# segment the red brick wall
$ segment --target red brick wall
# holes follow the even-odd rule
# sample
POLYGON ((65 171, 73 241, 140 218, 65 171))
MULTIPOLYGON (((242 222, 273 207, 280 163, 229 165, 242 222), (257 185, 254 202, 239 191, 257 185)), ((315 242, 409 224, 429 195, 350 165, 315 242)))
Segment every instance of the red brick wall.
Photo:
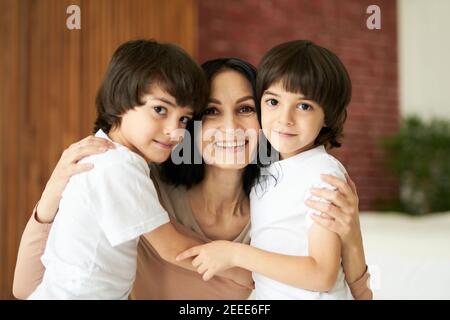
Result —
POLYGON ((361 210, 375 209, 378 200, 387 200, 398 193, 398 184, 383 167, 383 156, 377 144, 380 136, 394 132, 398 128, 399 120, 396 11, 396 0, 390 0, 313 0, 229 0, 225 1, 207 0, 199 0, 199 58, 201 62, 213 58, 229 56, 239 57, 257 65, 261 57, 268 49, 281 42, 296 39, 309 39, 332 50, 341 58, 348 69, 353 83, 353 95, 344 132, 343 147, 333 152, 344 164, 357 185, 361 210), (369 30, 366 26, 366 8, 372 4, 377 4, 381 9, 381 30, 369 30))

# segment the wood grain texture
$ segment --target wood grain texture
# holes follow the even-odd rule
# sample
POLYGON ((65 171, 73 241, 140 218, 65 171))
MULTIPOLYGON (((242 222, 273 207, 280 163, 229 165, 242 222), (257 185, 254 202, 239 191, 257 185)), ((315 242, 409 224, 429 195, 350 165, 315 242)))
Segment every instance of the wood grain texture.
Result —
POLYGON ((113 52, 121 43, 131 39, 152 38, 162 42, 174 42, 195 57, 197 50, 197 0, 135 0, 131 1, 113 0, 0 0, 0 89, 0 299, 12 299, 12 282, 19 241, 27 220, 63 150, 72 143, 92 133, 95 116, 95 95, 113 52), (68 30, 66 26, 66 7, 75 3, 81 7, 81 30, 68 30))

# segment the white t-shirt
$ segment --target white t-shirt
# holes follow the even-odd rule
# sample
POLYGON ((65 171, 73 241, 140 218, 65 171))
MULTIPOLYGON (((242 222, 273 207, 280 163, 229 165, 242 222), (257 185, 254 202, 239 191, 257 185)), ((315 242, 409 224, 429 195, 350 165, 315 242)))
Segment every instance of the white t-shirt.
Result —
MULTIPOLYGON (((310 189, 314 187, 335 189, 331 186, 321 181, 320 174, 330 174, 345 180, 345 169, 335 158, 328 154, 323 146, 320 146, 284 160, 278 161, 267 168, 269 175, 264 176, 262 182, 255 186, 250 194, 251 212, 251 245, 260 249, 281 254, 299 256, 308 256, 308 232, 314 221, 310 217, 314 211, 306 206, 305 200, 309 198, 317 199, 310 194, 310 189)), ((333 289, 325 293, 309 291, 292 286, 273 280, 258 273, 253 273, 255 284, 255 298, 272 300, 279 299, 353 299, 347 284, 341 267, 333 289)))
MULTIPOLYGON (((69 181, 62 195, 58 213, 51 229, 42 261, 46 269, 42 282, 28 299, 127 299, 135 278, 138 237, 170 221, 169 217, 158 201, 158 195, 149 175, 150 171, 147 163, 142 157, 116 142, 116 149, 111 149, 104 153, 85 158, 80 163, 94 163, 94 168, 90 171, 73 176, 69 181)), ((104 132, 100 130, 95 135, 110 140, 104 132)))

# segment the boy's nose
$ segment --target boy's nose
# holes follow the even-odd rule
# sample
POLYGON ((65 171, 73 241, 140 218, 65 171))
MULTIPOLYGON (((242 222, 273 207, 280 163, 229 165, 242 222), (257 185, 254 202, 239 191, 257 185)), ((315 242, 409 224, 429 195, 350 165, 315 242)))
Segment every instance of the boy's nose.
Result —
POLYGON ((293 117, 291 110, 289 110, 289 108, 284 109, 286 110, 281 110, 280 113, 278 120, 279 123, 283 125, 290 126, 291 126, 294 124, 293 117))
POLYGON ((171 141, 175 143, 180 143, 183 139, 186 132, 186 129, 182 128, 178 128, 174 130, 173 130, 170 135, 171 141))
POLYGON ((171 141, 177 143, 181 141, 184 135, 185 131, 185 130, 180 123, 181 122, 177 119, 178 120, 169 121, 167 122, 165 127, 164 128, 164 134, 169 137, 171 141))
POLYGON ((168 121, 165 125, 163 131, 165 135, 170 136, 172 135, 174 131, 178 129, 180 127, 178 121, 168 121))

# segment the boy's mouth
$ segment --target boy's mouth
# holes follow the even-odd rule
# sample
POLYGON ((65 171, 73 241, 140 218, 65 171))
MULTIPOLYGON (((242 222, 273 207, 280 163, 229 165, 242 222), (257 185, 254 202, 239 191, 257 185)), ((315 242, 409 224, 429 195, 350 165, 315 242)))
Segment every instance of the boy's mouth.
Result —
POLYGON ((173 148, 174 144, 172 143, 164 143, 160 141, 153 139, 154 142, 160 147, 167 150, 171 150, 173 148))
POLYGON ((275 130, 277 129, 271 131, 282 137, 293 137, 298 135, 296 134, 290 133, 279 130, 275 130))

